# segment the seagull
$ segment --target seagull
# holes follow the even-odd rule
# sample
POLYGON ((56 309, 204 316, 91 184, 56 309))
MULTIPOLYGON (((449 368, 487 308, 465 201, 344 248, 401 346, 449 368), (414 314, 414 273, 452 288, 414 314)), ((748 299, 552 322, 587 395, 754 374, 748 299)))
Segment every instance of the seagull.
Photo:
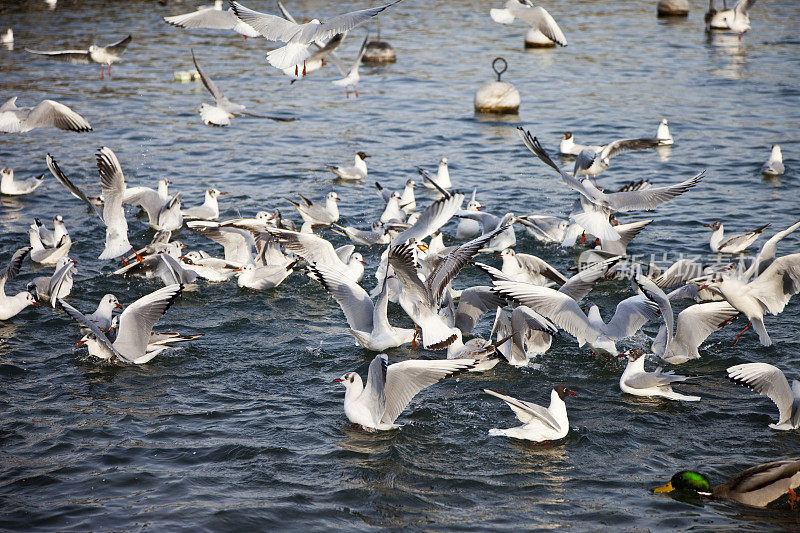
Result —
POLYGON ((493 20, 501 24, 510 24, 514 22, 515 18, 518 18, 540 32, 546 37, 552 41, 562 46, 567 46, 567 40, 561 29, 553 18, 545 9, 540 6, 534 6, 530 0, 508 0, 503 9, 490 9, 490 15, 493 20))
POLYGON ((364 385, 360 376, 355 372, 349 372, 332 381, 345 385, 344 409, 348 420, 368 431, 397 429, 402 426, 394 424, 397 418, 420 391, 446 378, 475 366, 477 361, 473 359, 429 360, 408 360, 389 365, 386 354, 379 354, 370 363, 366 385, 364 385))
POLYGON ((514 281, 529 283, 536 285, 545 286, 548 282, 552 282, 562 285, 569 280, 545 261, 533 255, 521 253, 516 253, 512 248, 508 248, 499 253, 499 257, 503 259, 502 272, 510 279, 514 281))
MULTIPOLYGON (((335 52, 342 43, 347 33, 343 32, 333 36, 324 44, 316 41, 312 44, 318 49, 303 62, 302 69, 300 64, 298 64, 283 70, 284 74, 293 78, 291 83, 313 71, 318 70, 324 66, 329 56, 333 61, 335 66, 344 77, 345 73, 344 68, 335 52)), ((296 24, 296 21, 281 2, 277 1, 278 8, 285 19, 296 24)))
POLYGON ((739 253, 743 251, 756 241, 760 235, 770 225, 769 223, 759 227, 752 231, 746 233, 733 235, 726 238, 724 236, 724 227, 722 223, 716 221, 710 224, 704 224, 704 226, 710 228, 713 232, 710 238, 710 247, 712 252, 723 253, 739 253))
POLYGON ((44 174, 25 180, 14 181, 14 173, 12 168, 3 168, 0 172, 0 194, 16 196, 29 194, 35 191, 43 182, 44 174))
POLYGON ((641 138, 639 139, 627 139, 617 140, 605 145, 592 145, 585 148, 579 153, 575 161, 573 171, 573 177, 582 174, 594 177, 606 170, 610 164, 610 159, 615 156, 623 152, 653 148, 661 144, 658 138, 641 138))
POLYGON ((27 286, 28 292, 35 292, 36 296, 39 300, 50 301, 53 308, 55 308, 56 298, 64 298, 69 295, 73 286, 73 276, 77 271, 74 269, 75 261, 67 257, 61 257, 55 265, 54 275, 50 276, 40 276, 33 279, 27 286))
POLYGON ((358 97, 357 85, 360 80, 359 67, 365 52, 369 35, 367 34, 352 66, 344 77, 340 79, 334 80, 331 83, 337 86, 346 88, 346 96, 349 100, 349 91, 351 86, 357 99, 358 97))
POLYGON ((365 159, 371 157, 362 151, 360 151, 355 154, 354 161, 354 166, 350 167, 346 167, 331 165, 326 165, 327 170, 328 169, 341 179, 351 181, 364 180, 367 176, 367 167, 365 159))
POLYGON ((780 146, 777 144, 773 144, 771 150, 770 158, 761 166, 761 173, 765 175, 775 176, 784 174, 785 168, 783 162, 781 150, 780 146))
MULTIPOLYGON (((481 234, 481 225, 480 221, 468 217, 461 217, 457 226, 456 239, 471 239, 481 234)), ((476 200, 476 189, 474 189, 471 198, 466 207, 466 212, 471 213, 477 213, 485 206, 476 200)))
POLYGON ((107 331, 112 327, 113 311, 118 308, 122 310, 122 306, 115 295, 111 294, 106 294, 100 301, 95 312, 87 315, 86 316, 90 321, 103 331, 107 331))
POLYGON ((275 288, 287 278, 294 270, 298 261, 295 261, 287 265, 279 265, 257 266, 251 263, 237 269, 240 273, 237 279, 237 283, 239 287, 255 290, 265 290, 275 288))
POLYGON ((135 250, 128 241, 127 231, 128 227, 122 203, 124 193, 126 189, 126 182, 119 162, 113 151, 107 147, 101 147, 96 154, 97 165, 101 178, 101 187, 104 201, 102 215, 90 199, 65 176, 49 153, 47 157, 48 166, 56 179, 69 190, 72 194, 86 203, 106 226, 106 234, 105 247, 98 259, 111 259, 122 256, 129 250, 135 250))
POLYGON ((756 0, 739 0, 733 9, 724 9, 720 11, 716 10, 714 4, 714 0, 710 0, 709 11, 705 14, 706 30, 727 30, 739 34, 739 40, 745 32, 750 29, 749 9, 755 4, 756 0))
POLYGON ((55 247, 49 248, 45 247, 39 237, 37 229, 29 228, 29 236, 30 244, 32 248, 31 253, 31 260, 42 265, 52 265, 68 254, 72 245, 72 240, 68 234, 62 235, 55 247))
POLYGON ((751 324, 758 334, 759 341, 765 346, 771 346, 772 342, 764 324, 764 314, 768 312, 774 315, 781 313, 791 297, 800 292, 800 254, 792 254, 778 258, 757 277, 748 283, 734 277, 724 277, 720 280, 710 281, 700 286, 700 290, 707 289, 713 293, 723 297, 731 305, 747 316, 749 322, 736 339, 735 343, 751 324))
POLYGON ((55 127, 59 129, 77 132, 83 132, 92 131, 92 127, 86 119, 68 107, 52 100, 44 100, 34 107, 17 107, 15 103, 18 97, 13 97, 0 106, 0 132, 7 133, 23 133, 40 127, 55 127))
POLYGON ((504 311, 498 307, 496 322, 496 329, 500 338, 512 335, 511 342, 497 347, 497 351, 506 359, 507 363, 513 366, 528 366, 532 359, 550 349, 552 338, 558 331, 555 325, 545 318, 526 306, 518 305, 513 309, 510 320, 504 311))
POLYGON ((659 140, 659 146, 668 146, 674 144, 674 140, 669 130, 668 124, 668 120, 664 117, 659 124, 655 138, 659 140))
POLYGON ((779 410, 779 418, 777 422, 768 426, 772 429, 781 430, 800 429, 800 381, 794 379, 790 387, 787 379, 781 370, 770 364, 757 362, 735 365, 727 368, 728 377, 733 381, 747 386, 757 393, 768 396, 776 405, 779 410))
POLYGON ((570 155, 577 156, 584 149, 589 147, 586 145, 581 145, 574 142, 573 132, 567 131, 562 135, 559 147, 559 153, 563 155, 570 155))
POLYGON ((82 326, 89 329, 91 333, 78 342, 77 345, 86 344, 90 354, 104 360, 113 358, 123 363, 136 364, 146 363, 159 354, 167 350, 169 346, 159 346, 156 350, 147 351, 151 333, 154 325, 170 307, 181 293, 182 287, 176 284, 164 287, 140 298, 125 308, 118 318, 117 339, 112 343, 104 333, 85 315, 61 299, 57 301, 67 313, 82 326))
POLYGON ((13 30, 12 28, 8 28, 7 30, 0 35, 0 43, 10 46, 13 46, 14 39, 13 30))
POLYGON ((197 286, 195 282, 199 276, 195 271, 184 268, 180 262, 169 254, 162 253, 157 255, 160 260, 160 264, 155 268, 154 276, 160 278, 165 286, 177 284, 181 286, 184 290, 195 290, 197 286))
POLYGON ((481 226, 483 235, 493 232, 497 228, 501 226, 505 226, 506 230, 487 243, 483 251, 488 252, 500 252, 508 248, 513 247, 516 243, 516 238, 513 227, 513 223, 517 220, 513 213, 507 213, 501 217, 487 212, 479 211, 459 211, 454 215, 460 218, 468 218, 479 222, 481 226))
POLYGON ((210 188, 205 191, 204 202, 202 205, 180 210, 184 218, 200 219, 205 220, 215 220, 219 218, 219 212, 218 197, 227 193, 219 191, 218 189, 210 188))
POLYGON ((602 192, 587 179, 579 179, 564 172, 555 164, 536 138, 522 128, 517 128, 527 148, 546 164, 558 172, 568 186, 581 194, 581 204, 584 210, 584 214, 572 216, 578 224, 603 240, 619 240, 620 236, 608 222, 608 216, 616 212, 627 212, 654 209, 659 205, 684 193, 698 184, 703 179, 705 172, 700 173, 686 181, 667 186, 613 193, 602 192))
POLYGON ((389 200, 387 202, 383 212, 380 217, 379 221, 382 223, 403 223, 406 219, 406 215, 401 206, 401 194, 395 191, 391 193, 389 200))
POLYGON ((545 215, 526 215, 524 216, 518 216, 517 219, 525 228, 528 234, 545 243, 559 243, 563 241, 568 228, 570 225, 570 221, 557 217, 545 215))
POLYGON ((673 371, 663 372, 660 367, 652 372, 648 372, 643 368, 646 358, 642 349, 634 348, 627 353, 619 354, 618 357, 628 357, 628 362, 619 382, 620 389, 624 392, 635 396, 654 397, 663 397, 671 400, 688 401, 700 401, 701 397, 682 395, 672 390, 672 384, 687 381, 687 376, 674 375, 673 371))
POLYGON ((239 268, 254 261, 253 250, 255 246, 255 239, 250 231, 234 227, 226 227, 216 222, 200 220, 187 222, 187 227, 194 232, 198 233, 222 246, 224 250, 224 261, 233 266, 239 268))
POLYGON ((392 240, 392 245, 408 242, 412 239, 419 242, 431 235, 447 223, 455 214, 463 203, 465 195, 458 193, 452 195, 448 194, 429 205, 420 215, 415 223, 407 229, 396 235, 392 240))
POLYGON ((567 293, 540 286, 510 281, 495 281, 496 292, 506 298, 533 309, 573 336, 581 346, 588 344, 595 353, 604 353, 614 356, 619 354, 614 341, 627 338, 637 333, 645 323, 660 316, 658 304, 652 301, 645 295, 632 296, 620 302, 612 319, 607 323, 603 322, 598 308, 594 304, 589 308, 588 317, 581 309, 577 301, 567 293))
POLYGON ((225 96, 217 85, 199 65, 197 61, 193 50, 191 50, 193 61, 197 71, 203 84, 215 100, 215 105, 205 103, 201 104, 200 112, 202 120, 206 125, 219 126, 228 126, 230 123, 230 119, 237 115, 243 115, 258 118, 266 118, 276 121, 286 122, 297 120, 293 118, 286 118, 258 115, 247 111, 244 105, 233 103, 225 96))
POLYGON ((450 189, 452 185, 449 173, 448 160, 446 157, 442 157, 439 162, 436 179, 432 179, 427 172, 420 169, 420 174, 427 179, 422 183, 426 188, 433 189, 450 189))
POLYGON ((742 276, 746 280, 750 280, 763 272, 774 260, 776 255, 778 243, 784 238, 799 228, 800 228, 800 220, 785 230, 778 232, 765 242, 756 256, 751 266, 746 270, 742 276))
POLYGON ((339 272, 354 282, 358 282, 363 277, 365 261, 360 253, 352 253, 346 260, 339 256, 331 243, 325 239, 317 235, 273 228, 268 228, 268 232, 279 240, 287 250, 301 257, 310 264, 323 265, 339 272))
POLYGON ((569 424, 565 401, 566 396, 576 395, 575 392, 563 386, 557 386, 552 389, 550 405, 545 409, 544 407, 495 392, 489 389, 481 389, 486 393, 501 399, 510 407, 523 425, 506 429, 489 429, 489 436, 503 436, 540 443, 559 440, 565 437, 569 430, 569 424))
POLYGON ((309 47, 313 42, 328 39, 337 34, 348 31, 365 23, 378 14, 401 0, 397 0, 385 5, 339 15, 324 21, 315 18, 306 24, 298 24, 273 15, 250 10, 237 2, 230 1, 231 7, 238 18, 251 26, 263 36, 270 40, 288 43, 286 45, 268 52, 267 59, 270 64, 279 69, 285 69, 299 64, 307 60, 310 56, 309 47))
POLYGON ((416 339, 416 329, 396 328, 390 324, 387 315, 389 298, 386 280, 374 303, 365 290, 354 281, 340 271, 323 264, 309 264, 309 275, 321 284, 326 291, 336 300, 346 317, 351 335, 367 350, 379 352, 409 343, 414 344, 416 339))
POLYGON ((0 320, 7 320, 12 318, 30 305, 38 307, 39 305, 34 296, 28 291, 22 291, 13 296, 6 295, 5 290, 5 283, 14 279, 19 272, 21 268, 23 260, 30 251, 32 247, 22 247, 14 253, 7 267, 0 272, 0 320))
POLYGON ((121 55, 125 50, 132 39, 132 35, 129 35, 116 43, 104 46, 91 45, 87 50, 40 51, 32 50, 25 48, 27 52, 69 62, 75 64, 88 64, 91 62, 101 64, 101 79, 104 79, 104 70, 107 65, 109 77, 111 64, 121 61, 121 55))
POLYGON ((52 232, 44 226, 40 219, 36 218, 30 228, 36 230, 43 245, 48 248, 54 248, 63 236, 68 234, 61 215, 57 215, 53 217, 54 230, 52 232))
POLYGON ((335 232, 348 237, 354 244, 368 246, 379 244, 389 244, 390 238, 382 221, 374 221, 370 229, 364 230, 352 227, 344 227, 334 223, 331 229, 335 232))
POLYGON ((289 200, 295 207, 305 222, 313 226, 316 225, 328 226, 338 221, 339 217, 339 210, 336 202, 342 200, 334 191, 327 194, 324 206, 318 203, 315 203, 299 194, 297 195, 301 198, 302 202, 297 202, 289 200))
POLYGON ((163 19, 170 24, 182 28, 191 29, 195 28, 214 29, 232 30, 242 35, 246 38, 251 37, 258 37, 260 34, 250 26, 238 18, 237 18, 232 9, 223 10, 223 0, 215 0, 214 6, 186 14, 166 17, 163 19))
POLYGON ((441 299, 447 287, 460 271, 479 251, 492 238, 506 229, 505 225, 494 231, 463 244, 445 256, 423 282, 420 278, 414 254, 415 247, 407 243, 393 244, 389 251, 388 261, 402 287, 399 299, 400 304, 409 316, 422 330, 422 337, 424 348, 433 350, 444 349, 455 343, 454 351, 463 348, 461 341, 462 333, 459 329, 449 325, 438 312, 441 299))
POLYGON ((665 345, 666 335, 666 323, 662 325, 652 345, 652 351, 669 364, 681 364, 689 360, 701 358, 698 351, 700 345, 713 333, 722 328, 740 314, 738 310, 725 301, 719 302, 710 302, 691 305, 678 314, 675 334, 668 346, 665 345))

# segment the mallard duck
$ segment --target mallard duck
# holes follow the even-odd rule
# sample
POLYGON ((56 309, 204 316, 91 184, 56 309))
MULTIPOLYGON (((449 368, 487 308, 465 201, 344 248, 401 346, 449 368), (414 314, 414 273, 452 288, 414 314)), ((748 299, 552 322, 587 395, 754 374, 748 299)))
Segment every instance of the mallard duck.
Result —
POLYGON ((800 499, 795 493, 793 489, 800 486, 800 457, 761 464, 748 469, 738 474, 725 483, 712 487, 707 477, 697 472, 691 471, 683 471, 676 473, 666 485, 654 489, 654 493, 663 493, 675 491, 690 491, 698 494, 716 499, 729 499, 748 505, 758 507, 764 507, 786 493, 790 494, 790 503, 794 506, 800 499))

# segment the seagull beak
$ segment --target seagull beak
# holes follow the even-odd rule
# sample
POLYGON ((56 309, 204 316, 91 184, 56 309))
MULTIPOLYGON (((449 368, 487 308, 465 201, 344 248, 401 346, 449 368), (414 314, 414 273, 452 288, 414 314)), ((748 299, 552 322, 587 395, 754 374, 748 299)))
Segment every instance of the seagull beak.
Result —
POLYGON ((240 268, 234 268, 236 269, 232 269, 237 272, 239 272, 243 270, 240 268))
POLYGON ((703 224, 704 227, 711 228, 711 224, 703 224))
POLYGON ((566 394, 570 396, 574 396, 578 394, 574 391, 567 389, 566 392, 566 394))
POLYGON ((363 260, 358 261, 364 265, 366 265, 366 262, 363 260))
POLYGON ((623 358, 628 356, 628 353, 624 352, 617 355, 618 358, 623 358))
POLYGON ((340 378, 336 378, 331 382, 335 383, 339 383, 344 381, 340 378))
POLYGON ((704 290, 708 288, 709 286, 708 284, 704 284, 698 287, 698 291, 704 290))
POLYGON ((82 340, 77 341, 74 346, 77 347, 79 347, 85 344, 86 342, 86 341, 82 339, 82 340))
POLYGON ((653 490, 654 493, 666 493, 671 492, 675 489, 674 488, 671 483, 672 482, 670 482, 665 485, 658 487, 654 489, 653 490))
POLYGON ((227 192, 219 192, 218 195, 223 195, 227 194, 227 192))
POLYGON ((114 305, 116 305, 116 307, 121 309, 124 307, 118 302, 114 305))
POLYGON ((34 301, 33 303, 32 301, 32 305, 37 308, 40 307, 41 307, 41 305, 38 301, 34 301))

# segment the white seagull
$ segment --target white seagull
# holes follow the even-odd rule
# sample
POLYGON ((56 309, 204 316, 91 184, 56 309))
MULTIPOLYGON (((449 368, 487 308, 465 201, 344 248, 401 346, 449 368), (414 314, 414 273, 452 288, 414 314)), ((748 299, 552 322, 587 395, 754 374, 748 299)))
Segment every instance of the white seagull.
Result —
POLYGON ((344 411, 349 421, 369 431, 396 429, 402 427, 394 422, 414 397, 423 389, 459 372, 473 368, 477 361, 473 359, 426 360, 408 360, 389 365, 386 354, 379 354, 371 361, 365 386, 357 372, 349 372, 332 381, 345 385, 344 411))
POLYGON ((800 381, 794 379, 790 387, 787 379, 781 370, 774 366, 766 363, 748 363, 731 366, 727 369, 728 377, 735 382, 743 384, 760 394, 768 396, 776 405, 779 410, 779 418, 777 422, 768 426, 777 430, 790 430, 800 428, 800 381))
POLYGON ((703 225, 713 230, 709 243, 712 252, 733 254, 742 252, 758 239, 760 235, 770 225, 769 223, 759 227, 752 231, 746 233, 725 237, 724 234, 724 227, 722 223, 716 221, 712 223, 703 225))
POLYGON ((368 34, 364 40, 354 62, 348 72, 343 78, 331 81, 331 83, 337 86, 346 88, 346 97, 349 98, 349 92, 351 87, 357 99, 358 97, 357 85, 360 80, 359 67, 365 52, 368 39, 368 34))
POLYGON ((327 292, 336 300, 346 317, 349 327, 349 331, 362 347, 368 350, 379 352, 409 343, 413 344, 416 338, 416 329, 396 328, 390 324, 387 315, 389 298, 386 281, 374 304, 365 290, 354 281, 338 270, 322 264, 309 264, 309 275, 320 283, 327 292))
POLYGON ((0 194, 16 196, 29 194, 36 190, 43 182, 44 174, 24 180, 14 180, 14 173, 12 168, 3 168, 0 172, 0 194))
MULTIPOLYGON (((343 259, 330 242, 323 238, 313 234, 297 232, 270 227, 266 230, 280 241, 287 250, 296 254, 310 264, 324 265, 339 272, 354 282, 358 282, 363 276, 365 263, 361 254, 356 252, 343 259)), ((350 244, 350 249, 355 248, 350 244)))
POLYGON ((91 62, 101 64, 101 79, 104 79, 104 70, 107 65, 109 76, 111 64, 116 63, 122 60, 120 56, 125 50, 132 39, 132 35, 128 35, 127 37, 115 43, 104 46, 91 45, 87 50, 40 51, 36 51, 25 48, 27 52, 69 62, 75 64, 88 64, 91 62))
POLYGON ((326 168, 332 172, 341 179, 351 181, 357 181, 366 179, 367 175, 367 167, 365 159, 371 157, 363 151, 360 151, 355 154, 354 161, 354 166, 350 167, 346 167, 333 165, 326 165, 326 168))
POLYGON ((54 309, 56 298, 64 298, 69 295, 73 286, 73 276, 77 271, 74 269, 75 261, 67 257, 62 257, 56 262, 53 276, 39 276, 30 281, 27 286, 28 291, 36 294, 37 299, 45 301, 50 301, 54 309))
POLYGON ((15 103, 18 97, 13 97, 0 106, 0 132, 7 133, 23 133, 40 127, 55 127, 59 129, 77 132, 93 131, 91 125, 82 116, 63 104, 47 99, 42 101, 34 107, 17 107, 15 103))
POLYGON ((783 162, 781 149, 778 144, 773 144, 771 150, 770 158, 761 166, 761 173, 766 175, 775 176, 784 174, 785 170, 783 162))
POLYGON ((281 70, 295 66, 307 60, 310 56, 309 47, 312 43, 329 39, 335 35, 348 31, 365 23, 377 14, 402 0, 395 0, 394 2, 381 6, 339 15, 323 21, 316 18, 305 24, 298 24, 277 16, 251 10, 236 2, 230 1, 231 7, 238 18, 251 26, 263 36, 270 40, 288 43, 286 45, 268 52, 267 59, 270 64, 281 70))
POLYGON ((719 281, 711 281, 701 286, 722 297, 735 308, 747 316, 749 321, 748 328, 751 324, 758 334, 761 345, 770 346, 772 342, 766 330, 763 320, 764 314, 768 312, 774 315, 781 313, 792 296, 800 292, 800 254, 793 254, 775 259, 770 266, 754 279, 748 283, 734 277, 724 277, 719 281))
POLYGON ((420 174, 425 178, 426 178, 423 184, 426 188, 433 189, 450 189, 452 185, 449 172, 448 160, 446 157, 442 157, 439 162, 436 177, 435 179, 431 178, 426 171, 420 169, 420 174))
POLYGON ((569 431, 569 424, 565 401, 566 396, 576 395, 575 392, 563 386, 558 386, 552 389, 550 404, 548 408, 501 394, 488 389, 482 389, 486 393, 501 399, 508 405, 523 424, 516 427, 505 429, 494 428, 489 430, 489 436, 503 436, 536 442, 546 442, 563 439, 569 431))
POLYGON ((710 0, 709 11, 705 14, 706 30, 726 30, 735 33, 739 33, 739 40, 745 32, 750 29, 749 9, 755 4, 756 0, 739 0, 733 9, 724 9, 720 11, 715 9, 715 0, 710 0))
POLYGON ((219 191, 218 189, 210 188, 205 191, 204 202, 202 205, 180 210, 184 218, 189 218, 207 220, 215 220, 219 218, 219 212, 218 197, 227 193, 219 191))
POLYGON ((562 46, 567 46, 567 40, 564 34, 552 16, 542 6, 536 6, 529 0, 508 0, 503 8, 494 8, 490 10, 490 15, 493 20, 501 24, 510 24, 514 22, 515 18, 518 18, 540 32, 550 40, 562 46))
POLYGON ((19 272, 23 261, 25 257, 31 249, 30 247, 22 247, 14 253, 7 267, 0 272, 0 320, 7 320, 14 317, 27 307, 31 305, 38 307, 38 304, 35 298, 28 290, 20 292, 12 297, 5 294, 5 285, 7 281, 13 280, 19 272))
POLYGON ((666 324, 662 325, 651 347, 652 351, 657 354, 665 361, 671 364, 681 364, 689 360, 700 358, 699 347, 711 334, 726 326, 729 322, 739 315, 738 310, 725 301, 719 302, 710 302, 691 305, 678 314, 675 334, 668 346, 665 345, 666 339, 666 324))
POLYGON ((297 202, 289 200, 297 210, 305 222, 310 225, 321 225, 326 226, 335 223, 339 218, 339 211, 337 202, 341 200, 335 191, 327 194, 324 205, 315 203, 299 194, 297 195, 301 198, 302 202, 297 202))
POLYGON ((672 390, 672 384, 682 382, 689 378, 685 376, 675 375, 672 371, 663 372, 659 366, 652 372, 647 372, 644 368, 646 357, 641 349, 635 348, 626 353, 621 354, 617 357, 627 357, 628 362, 619 382, 620 389, 624 392, 635 396, 654 397, 661 397, 672 400, 689 401, 700 401, 701 397, 682 395, 672 390))
POLYGON ((160 345, 155 350, 147 351, 154 324, 161 318, 181 293, 182 287, 176 284, 164 287, 140 298, 128 306, 118 317, 117 339, 112 343, 104 333, 87 317, 70 305, 59 298, 59 303, 68 314, 82 326, 91 330, 89 334, 76 345, 86 344, 90 354, 104 360, 115 358, 124 363, 144 364, 170 347, 160 345))
POLYGON ((90 314, 86 315, 88 319, 94 323, 97 327, 104 331, 108 330, 112 327, 113 313, 114 309, 122 309, 122 306, 115 295, 111 294, 106 294, 100 301, 95 312, 90 314))

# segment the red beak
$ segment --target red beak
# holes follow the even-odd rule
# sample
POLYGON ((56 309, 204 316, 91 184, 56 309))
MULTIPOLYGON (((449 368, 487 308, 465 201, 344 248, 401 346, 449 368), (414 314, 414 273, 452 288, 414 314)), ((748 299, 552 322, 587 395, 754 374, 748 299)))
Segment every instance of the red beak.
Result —
POLYGON ((567 389, 566 394, 571 396, 573 395, 577 395, 576 391, 568 390, 567 389))
POLYGON ((336 378, 331 382, 338 383, 344 381, 340 378, 336 378))
POLYGON ((218 195, 223 195, 227 194, 227 192, 219 192, 218 195))
POLYGON ((124 307, 119 303, 116 303, 116 307, 121 309, 122 308, 124 307))
POLYGON ((33 304, 32 305, 37 308, 41 306, 41 304, 39 302, 35 301, 31 303, 33 304))
POLYGON ((83 345, 87 342, 84 340, 80 340, 75 343, 75 347, 78 347, 83 345))

